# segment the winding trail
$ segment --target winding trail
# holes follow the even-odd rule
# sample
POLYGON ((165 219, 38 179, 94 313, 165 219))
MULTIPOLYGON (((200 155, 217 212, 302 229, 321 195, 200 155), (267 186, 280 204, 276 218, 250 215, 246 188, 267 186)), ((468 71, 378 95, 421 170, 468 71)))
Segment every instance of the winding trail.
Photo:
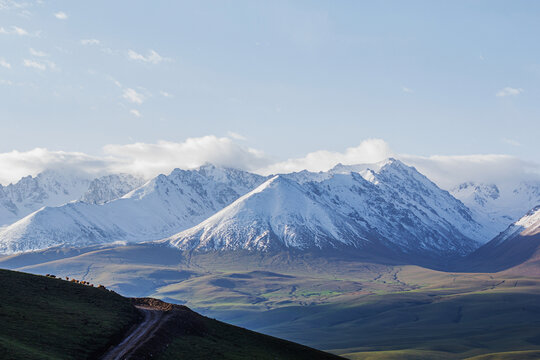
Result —
POLYGON ((101 359, 104 360, 117 360, 128 359, 131 354, 150 337, 152 336, 166 318, 164 311, 157 310, 152 308, 140 306, 136 306, 140 311, 144 313, 144 320, 130 333, 126 336, 122 342, 107 352, 101 359))

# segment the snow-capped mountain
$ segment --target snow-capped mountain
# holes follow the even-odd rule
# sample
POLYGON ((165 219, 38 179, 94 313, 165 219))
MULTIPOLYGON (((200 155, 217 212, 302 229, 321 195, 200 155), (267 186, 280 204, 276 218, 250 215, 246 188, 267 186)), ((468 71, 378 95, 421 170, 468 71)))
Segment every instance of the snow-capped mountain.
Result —
POLYGON ((80 199, 85 202, 98 204, 106 202, 120 197, 144 183, 143 179, 127 174, 119 174, 107 175, 97 178, 85 173, 57 170, 45 170, 34 177, 26 176, 16 183, 5 186, 0 185, 0 228, 7 226, 44 207, 56 207, 80 199))
POLYGON ((112 174, 97 178, 91 181, 86 192, 81 196, 81 201, 91 204, 102 204, 119 198, 131 191, 143 185, 145 181, 141 178, 128 174, 112 174))
POLYGON ((206 250, 237 249, 264 250, 283 247, 306 248, 315 246, 322 247, 340 243, 354 245, 359 239, 362 233, 359 226, 352 220, 338 213, 319 200, 305 188, 284 176, 278 175, 273 177, 246 195, 200 224, 172 238, 172 244, 183 249, 190 249, 194 248, 206 250))
POLYGON ((511 225, 503 232, 498 236, 492 240, 492 245, 499 245, 506 241, 515 237, 518 235, 525 236, 529 236, 534 235, 540 233, 540 205, 534 208, 530 211, 527 214, 511 225))
POLYGON ((494 237, 532 208, 540 203, 540 181, 528 181, 513 185, 506 184, 501 185, 467 182, 460 185, 451 190, 452 195, 463 202, 472 211, 474 219, 484 226, 486 233, 490 235, 490 239, 494 237))
POLYGON ((39 209, 45 206, 58 206, 81 197, 88 188, 91 181, 91 176, 79 173, 75 174, 67 171, 51 170, 47 170, 34 177, 30 176, 26 176, 16 183, 5 186, 0 185, 0 227, 10 224, 39 209))
POLYGON ((464 266, 470 268, 472 266, 482 271, 498 271, 506 269, 513 266, 519 265, 530 259, 536 254, 540 256, 540 205, 538 205, 517 221, 512 224, 505 230, 489 242, 484 245, 466 258, 464 266))
POLYGON ((178 248, 209 250, 229 249, 318 248, 348 246, 359 248, 370 247, 383 247, 397 249, 403 253, 418 253, 462 255, 471 252, 480 245, 474 240, 483 236, 481 226, 472 219, 470 212, 464 205, 415 170, 394 159, 370 166, 339 166, 326 173, 314 173, 304 172, 273 177, 257 188, 200 224, 170 238, 170 243, 178 248))
POLYGON ((179 231, 195 225, 213 214, 263 182, 265 177, 233 169, 220 168, 210 165, 206 165, 196 170, 175 170, 168 176, 160 175, 118 199, 103 203, 72 202, 58 207, 46 207, 28 216, 0 231, 0 252, 8 253, 40 249, 58 245, 67 245, 82 246, 99 243, 107 243, 117 241, 140 241, 155 240, 169 236, 179 231))

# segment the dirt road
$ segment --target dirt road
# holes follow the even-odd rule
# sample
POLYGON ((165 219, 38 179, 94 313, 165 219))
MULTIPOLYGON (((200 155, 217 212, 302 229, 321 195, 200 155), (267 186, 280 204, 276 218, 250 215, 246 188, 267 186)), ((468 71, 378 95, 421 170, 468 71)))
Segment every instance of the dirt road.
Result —
POLYGON ((102 357, 102 360, 115 360, 128 359, 131 354, 147 339, 158 329, 165 317, 165 312, 162 311, 141 306, 137 306, 138 309, 144 313, 144 320, 130 333, 127 336, 123 341, 108 352, 102 357))

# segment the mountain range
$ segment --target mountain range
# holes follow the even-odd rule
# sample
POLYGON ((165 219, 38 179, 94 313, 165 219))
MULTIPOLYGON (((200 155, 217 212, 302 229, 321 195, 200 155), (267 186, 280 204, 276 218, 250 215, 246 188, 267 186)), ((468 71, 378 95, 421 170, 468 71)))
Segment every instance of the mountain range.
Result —
POLYGON ((144 183, 143 179, 127 174, 115 174, 94 178, 86 173, 61 170, 47 170, 34 177, 29 176, 24 177, 16 183, 5 186, 0 185, 0 228, 10 224, 44 207, 54 207, 63 205, 69 202, 79 200, 94 204, 103 203, 118 198, 144 183))
POLYGON ((7 253, 35 250, 61 245, 82 246, 120 241, 135 242, 161 239, 198 223, 230 203, 262 182, 264 178, 260 176, 233 169, 219 169, 209 164, 193 171, 175 170, 168 176, 160 175, 141 186, 112 201, 104 202, 102 194, 109 195, 110 191, 95 191, 108 181, 101 180, 82 197, 92 202, 76 201, 57 207, 45 207, 4 228, 0 233, 0 251, 7 253))
POLYGON ((83 247, 97 244, 160 241, 183 250, 209 251, 222 250, 267 251, 289 249, 350 249, 362 254, 409 260, 425 257, 444 258, 461 257, 475 252, 482 244, 487 243, 506 227, 540 202, 540 185, 534 182, 522 183, 519 188, 502 191, 494 184, 465 183, 447 192, 413 168, 393 158, 375 164, 347 165, 339 164, 329 171, 316 173, 305 171, 266 177, 236 169, 218 167, 208 164, 193 170, 175 170, 168 175, 160 175, 148 181, 126 174, 113 174, 93 179, 89 176, 69 175, 56 171, 47 171, 35 177, 25 177, 17 183, 0 188, 0 218, 4 227, 0 228, 0 252, 6 254, 38 250, 58 246, 83 247))
POLYGON ((415 170, 394 158, 359 172, 359 167, 337 167, 327 173, 278 175, 271 178, 257 188, 198 225, 174 236, 170 240, 173 245, 183 249, 216 250, 229 249, 262 250, 288 248, 300 249, 350 247, 358 249, 376 249, 385 253, 465 255, 479 246, 475 239, 482 239, 481 226, 473 220, 470 212, 464 205, 415 170))

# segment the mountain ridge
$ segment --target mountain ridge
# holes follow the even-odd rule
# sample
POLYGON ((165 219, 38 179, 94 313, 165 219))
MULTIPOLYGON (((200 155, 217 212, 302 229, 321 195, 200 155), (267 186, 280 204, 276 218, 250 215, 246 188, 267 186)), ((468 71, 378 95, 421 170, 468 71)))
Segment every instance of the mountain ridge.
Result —
POLYGON ((397 248, 402 254, 447 254, 452 256, 466 254, 479 246, 470 236, 480 231, 480 225, 475 223, 466 207, 415 170, 394 159, 390 159, 379 167, 377 171, 367 169, 364 174, 341 169, 332 173, 314 173, 304 172, 274 176, 256 189, 240 198, 230 205, 201 223, 168 239, 170 244, 185 250, 254 249, 265 250, 283 247, 304 249, 343 246, 362 248, 370 246, 387 249, 390 254, 397 248))
POLYGON ((466 257, 460 265, 460 268, 469 270, 488 271, 492 272, 505 270, 511 273, 522 273, 527 275, 531 270, 540 274, 540 263, 535 263, 535 259, 540 256, 540 204, 532 209, 520 219, 509 226, 496 237, 466 257), (531 266, 532 262, 536 264, 531 266))
POLYGON ((117 199, 99 204, 76 201, 57 207, 46 207, 0 230, 0 252, 7 253, 34 250, 60 245, 72 245, 85 246, 98 243, 111 243, 117 241, 144 241, 161 239, 183 229, 194 225, 234 200, 244 192, 249 191, 258 181, 262 181, 263 177, 234 169, 219 169, 212 165, 208 165, 195 170, 175 170, 169 175, 160 175, 117 199))

